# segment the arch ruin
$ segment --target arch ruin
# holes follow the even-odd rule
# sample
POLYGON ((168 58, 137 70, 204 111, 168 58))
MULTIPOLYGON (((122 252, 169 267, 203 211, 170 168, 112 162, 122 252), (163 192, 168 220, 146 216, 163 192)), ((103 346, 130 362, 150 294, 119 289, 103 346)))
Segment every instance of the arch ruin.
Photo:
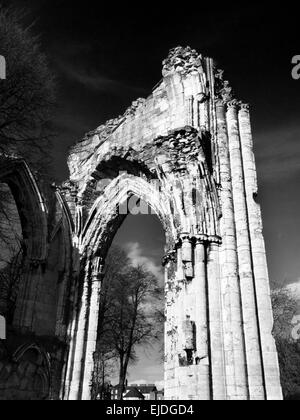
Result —
MULTIPOLYGON (((257 181, 249 106, 235 98, 232 89, 212 59, 204 57, 191 48, 176 47, 163 63, 163 78, 147 99, 139 99, 121 116, 104 124, 88 134, 71 149, 68 161, 70 172, 70 179, 56 190, 56 199, 59 204, 60 223, 48 236, 44 230, 41 235, 48 245, 45 261, 49 256, 49 237, 55 238, 58 231, 62 232, 65 249, 63 267, 63 285, 58 291, 58 298, 55 336, 64 344, 56 382, 62 400, 91 400, 91 381, 93 369, 93 356, 96 346, 101 275, 107 252, 118 229, 126 216, 124 209, 133 195, 148 203, 161 221, 167 238, 164 261, 165 273, 166 320, 165 327, 165 398, 176 400, 276 400, 282 398, 277 353, 272 333, 273 319, 260 206, 256 201, 257 181)), ((35 327, 19 316, 20 324, 34 331, 35 327)), ((35 300, 33 308, 38 304, 42 312, 44 306, 35 300)), ((45 273, 41 273, 38 282, 42 282, 45 273)), ((24 300, 25 308, 31 306, 24 300)))

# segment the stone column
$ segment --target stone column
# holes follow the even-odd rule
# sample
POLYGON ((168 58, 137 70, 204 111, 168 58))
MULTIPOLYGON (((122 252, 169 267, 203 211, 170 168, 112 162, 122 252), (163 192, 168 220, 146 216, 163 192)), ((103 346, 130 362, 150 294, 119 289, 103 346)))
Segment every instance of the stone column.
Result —
POLYGON ((68 400, 80 400, 81 396, 81 385, 83 374, 83 367, 85 350, 85 346, 87 330, 88 307, 89 305, 89 278, 90 262, 87 262, 86 267, 85 277, 82 295, 80 304, 78 318, 76 336, 76 340, 73 359, 72 380, 71 378, 70 390, 68 400))
POLYGON ((181 367, 179 361, 179 357, 183 357, 187 356, 184 350, 185 344, 185 338, 182 326, 186 316, 185 312, 186 296, 186 275, 185 264, 183 260, 184 256, 182 255, 185 253, 185 258, 189 259, 189 256, 191 251, 189 235, 182 235, 181 242, 177 247, 177 269, 175 281, 174 293, 172 298, 173 304, 173 310, 176 332, 174 331, 173 347, 175 374, 175 380, 174 382, 175 386, 172 398, 176 400, 184 400, 186 397, 188 384, 186 383, 185 368, 181 367), (183 250, 183 243, 185 243, 185 252, 183 250))
POLYGON ((37 310, 36 306, 37 302, 38 292, 42 279, 43 274, 42 269, 43 261, 37 260, 27 260, 26 265, 26 269, 23 275, 23 279, 21 285, 16 307, 16 311, 14 317, 14 325, 18 327, 25 328, 32 332, 34 331, 35 311, 37 310))
POLYGON ((182 238, 182 260, 185 278, 190 279, 194 278, 193 259, 193 248, 191 240, 190 235, 186 234, 187 235, 182 235, 181 240, 182 238))
POLYGON ((102 283, 101 278, 102 269, 101 258, 96 257, 93 263, 92 284, 89 311, 88 331, 87 336, 86 348, 84 364, 84 371, 82 387, 82 393, 81 400, 91 400, 91 389, 94 366, 94 354, 96 350, 97 343, 98 323, 99 319, 100 297, 102 283))
POLYGON ((227 400, 226 385, 226 375, 224 363, 223 330, 223 326, 221 298, 220 271, 219 270, 219 245, 215 243, 211 243, 209 247, 207 267, 208 289, 209 322, 210 342, 211 365, 212 397, 213 400, 227 400))
POLYGON ((236 234, 233 203, 230 160, 225 105, 223 101, 219 101, 216 108, 217 122, 217 138, 219 154, 220 176, 221 188, 220 193, 220 197, 222 212, 222 217, 220 221, 220 225, 222 240, 222 246, 220 250, 220 257, 222 277, 222 301, 224 324, 224 344, 227 387, 228 399, 236 400, 241 399, 243 400, 248 399, 248 387, 246 373, 246 363, 241 302, 237 251, 236 234))
POLYGON ((253 149, 253 142, 249 110, 249 106, 243 103, 239 112, 239 125, 241 140, 241 145, 247 204, 249 219, 249 224, 253 261, 255 281, 257 296, 258 312, 260 328, 263 361, 266 386, 267 399, 282 399, 282 392, 280 382, 280 377, 277 353, 275 342, 272 336, 273 322, 273 315, 271 302, 269 280, 264 240, 262 230, 262 220, 260 206, 256 203, 254 198, 257 193, 257 182, 256 167, 253 149))
POLYGON ((68 349, 66 349, 66 352, 64 365, 63 369, 61 386, 60 393, 60 399, 63 400, 67 400, 69 394, 71 381, 72 371, 72 359, 75 340, 74 334, 75 328, 75 320, 72 320, 69 327, 67 331, 67 337, 69 337, 68 345, 68 349))
POLYGON ((66 358, 66 370, 64 379, 64 383, 62 383, 62 387, 61 394, 63 400, 68 400, 70 389, 71 382, 72 378, 73 362, 73 358, 75 349, 76 341, 77 314, 78 309, 77 306, 79 295, 79 278, 78 274, 80 271, 80 262, 75 250, 73 251, 73 255, 72 259, 73 263, 73 269, 71 275, 72 279, 72 286, 70 292, 70 304, 71 302, 69 324, 67 330, 67 335, 69 342, 68 354, 66 358))
POLYGON ((265 400, 265 395, 263 371, 257 314, 256 293, 253 274, 253 266, 251 248, 249 233, 249 222, 246 201, 246 196, 241 151, 237 110, 237 105, 234 101, 228 104, 227 119, 232 180, 233 198, 237 239, 237 244, 239 268, 244 326, 245 342, 249 391, 250 400, 265 400))
POLYGON ((71 382, 72 378, 73 362, 73 358, 75 349, 76 341, 76 304, 78 297, 78 290, 76 287, 76 292, 73 291, 74 300, 73 303, 72 318, 68 329, 69 345, 68 354, 66 359, 65 381, 62 385, 61 393, 62 399, 67 400, 69 395, 71 382))
POLYGON ((165 340, 164 344, 165 358, 164 368, 165 392, 165 397, 170 398, 173 396, 176 385, 175 384, 176 352, 175 345, 177 339, 174 328, 174 314, 175 274, 176 270, 175 266, 175 262, 172 262, 168 259, 165 266, 165 316, 166 316, 164 332, 165 340), (174 273, 172 269, 171 271, 172 264, 174 268, 174 273))
POLYGON ((208 336, 208 317, 207 304, 208 306, 207 298, 208 292, 207 287, 206 264, 206 246, 202 237, 196 237, 195 252, 195 277, 193 281, 195 282, 195 295, 196 306, 195 310, 196 320, 196 345, 198 364, 197 370, 199 380, 198 381, 198 396, 199 400, 211 400, 210 377, 210 362, 208 336))

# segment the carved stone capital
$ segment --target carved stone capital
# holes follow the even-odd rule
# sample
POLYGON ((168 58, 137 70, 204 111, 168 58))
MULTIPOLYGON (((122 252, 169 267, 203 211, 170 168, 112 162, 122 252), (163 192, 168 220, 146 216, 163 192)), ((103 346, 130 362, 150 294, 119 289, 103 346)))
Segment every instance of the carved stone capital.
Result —
POLYGON ((200 234, 195 236, 195 241, 196 245, 200 244, 204 244, 208 242, 208 236, 204 234, 200 234))
POLYGON ((216 99, 215 103, 217 107, 221 108, 225 108, 227 102, 224 99, 220 98, 216 98, 216 99))
POLYGON ((221 245, 222 243, 222 238, 218 236, 214 235, 212 236, 208 236, 208 242, 212 244, 221 245))
POLYGON ((250 110, 250 105, 247 103, 245 103, 241 102, 240 105, 240 110, 242 111, 249 112, 250 110))
POLYGON ((180 239, 182 243, 190 243, 192 242, 192 238, 189 233, 184 233, 180 235, 180 239))
POLYGON ((239 103, 238 101, 234 99, 235 100, 232 100, 227 103, 227 107, 228 111, 230 110, 237 111, 239 107, 239 103))

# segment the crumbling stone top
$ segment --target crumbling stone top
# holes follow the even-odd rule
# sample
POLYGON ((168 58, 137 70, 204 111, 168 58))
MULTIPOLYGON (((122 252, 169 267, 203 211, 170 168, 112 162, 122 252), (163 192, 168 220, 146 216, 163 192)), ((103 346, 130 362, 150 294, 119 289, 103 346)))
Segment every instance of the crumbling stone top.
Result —
POLYGON ((215 99, 224 103, 227 103, 233 100, 234 96, 234 93, 229 81, 225 80, 224 77, 224 71, 220 69, 216 69, 215 72, 215 99))
POLYGON ((196 50, 195 50, 190 47, 185 47, 178 46, 177 48, 171 49, 167 58, 163 62, 163 71, 162 73, 164 77, 175 72, 179 72, 183 74, 189 74, 193 72, 203 72, 202 61, 203 58, 201 54, 199 55, 196 50))

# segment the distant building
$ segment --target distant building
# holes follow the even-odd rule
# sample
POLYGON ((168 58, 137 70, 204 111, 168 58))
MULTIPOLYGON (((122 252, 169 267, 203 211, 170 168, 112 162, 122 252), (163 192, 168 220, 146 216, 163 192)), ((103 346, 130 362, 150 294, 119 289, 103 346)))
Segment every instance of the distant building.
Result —
MULTIPOLYGON (((150 401, 157 400, 164 400, 164 391, 158 391, 154 384, 133 384, 126 387, 123 395, 123 399, 129 400, 130 399, 150 401), (142 394, 143 398, 140 398, 142 394)), ((118 400, 118 386, 114 386, 116 387, 112 387, 111 394, 111 400, 118 400)))
POLYGON ((164 400, 164 392, 162 389, 161 391, 157 391, 156 398, 156 400, 164 400))
POLYGON ((143 394, 136 388, 132 388, 127 392, 123 398, 125 400, 145 400, 145 398, 143 394))

